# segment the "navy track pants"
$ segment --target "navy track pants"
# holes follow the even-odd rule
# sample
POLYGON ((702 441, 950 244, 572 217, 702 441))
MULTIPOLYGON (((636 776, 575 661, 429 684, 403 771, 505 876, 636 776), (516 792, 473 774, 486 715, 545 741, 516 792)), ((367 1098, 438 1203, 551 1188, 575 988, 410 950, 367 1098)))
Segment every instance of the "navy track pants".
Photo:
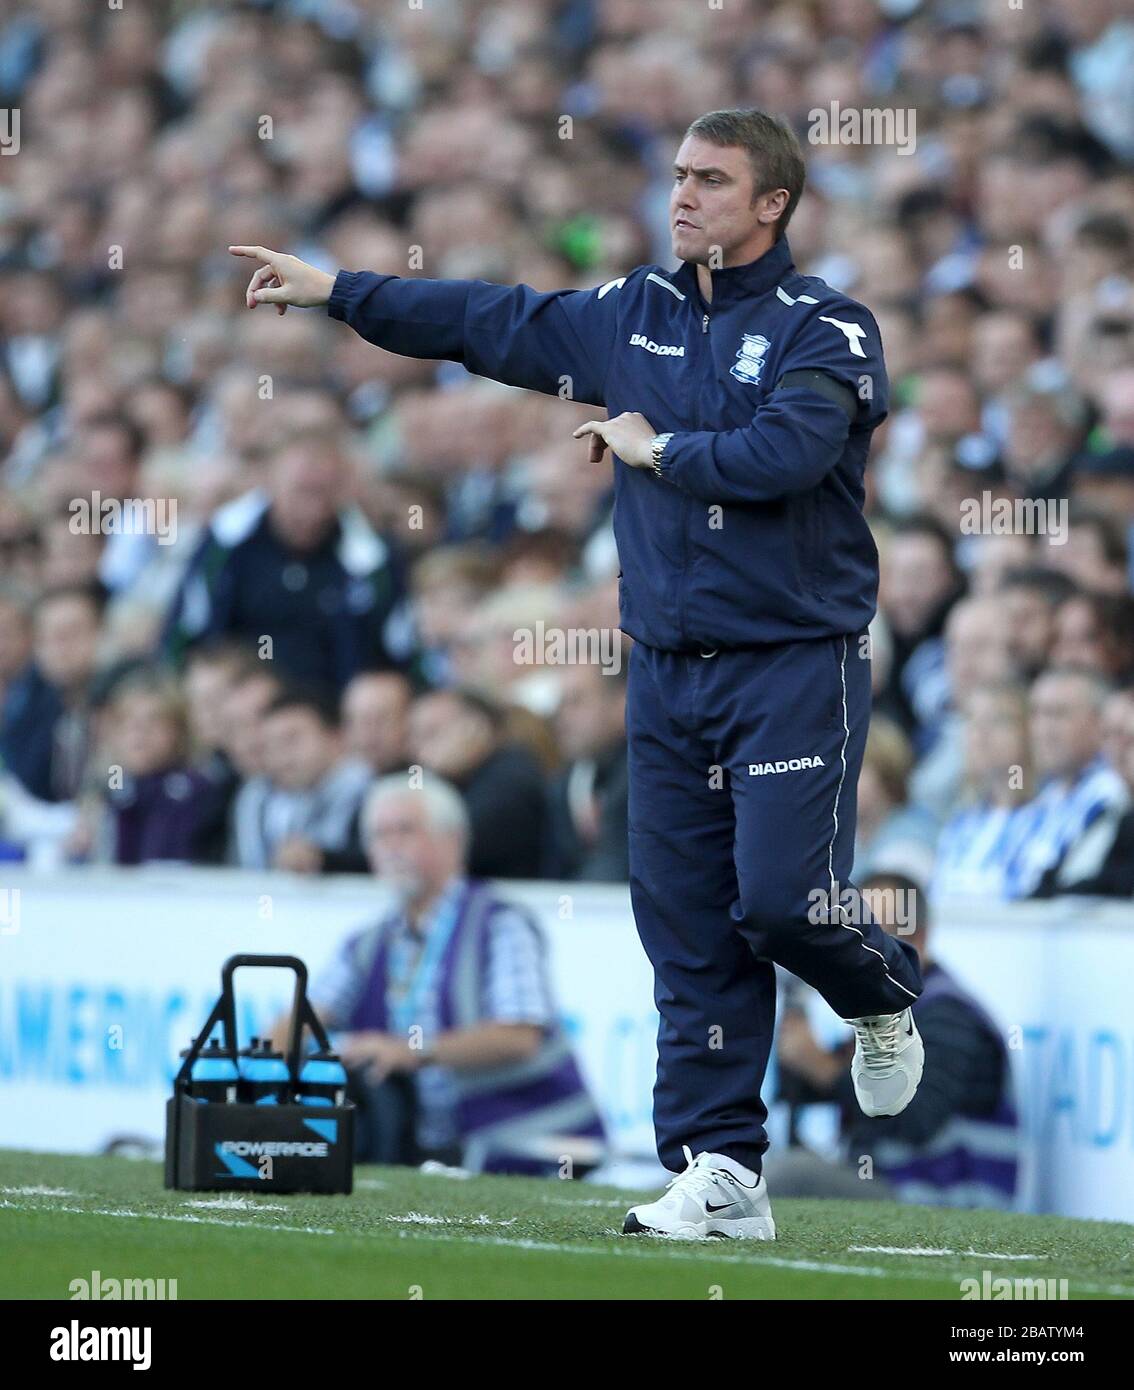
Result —
POLYGON ((824 903, 845 903, 853 860, 857 785, 871 709, 870 666, 865 633, 700 655, 632 646, 628 678, 629 814, 630 886, 637 929, 655 973, 655 1001, 660 1013, 654 1118, 659 1158, 670 1171, 683 1169, 682 1145, 726 1154, 759 1171, 767 1144, 761 1088, 773 1040, 776 962, 818 990, 842 1018, 897 1012, 910 1004, 922 990, 916 954, 908 943, 888 935, 866 913, 824 909, 824 903))

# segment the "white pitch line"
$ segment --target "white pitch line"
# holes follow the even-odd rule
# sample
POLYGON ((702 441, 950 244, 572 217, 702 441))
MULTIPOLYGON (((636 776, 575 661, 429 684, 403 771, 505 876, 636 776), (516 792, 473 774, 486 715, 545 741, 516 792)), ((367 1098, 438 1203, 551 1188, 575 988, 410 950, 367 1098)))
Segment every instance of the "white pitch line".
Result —
POLYGON ((222 1226, 238 1229, 259 1231, 264 1230, 302 1234, 333 1236, 342 1233, 330 1228, 301 1227, 272 1223, 260 1223, 252 1221, 233 1221, 186 1214, 182 1215, 167 1213, 143 1213, 126 1211, 118 1212, 108 1211, 96 1213, 103 1215, 119 1215, 137 1218, 222 1226))
POLYGON ((251 1221, 235 1221, 189 1214, 142 1212, 126 1209, 96 1209, 67 1206, 45 1206, 23 1204, 7 1201, 0 1201, 0 1207, 28 1212, 44 1212, 100 1216, 144 1220, 156 1220, 227 1227, 248 1230, 282 1232, 330 1236, 343 1233, 327 1228, 301 1227, 251 1221))
POLYGON ((473 1216, 464 1217, 448 1216, 438 1216, 412 1211, 401 1215, 385 1214, 385 1220, 400 1224, 434 1226, 494 1226, 505 1227, 515 1224, 516 1218, 494 1219, 483 1213, 473 1216))
POLYGON ((74 1191, 62 1188, 54 1188, 45 1186, 34 1185, 30 1186, 6 1186, 0 1187, 0 1193, 14 1195, 60 1197, 73 1197, 77 1195, 74 1191))
POLYGON ((190 1199, 185 1202, 185 1206, 203 1209, 215 1209, 225 1211, 288 1211, 287 1205, 262 1202, 249 1196, 234 1193, 227 1196, 210 1199, 190 1199))
POLYGON ((962 1257, 967 1257, 1006 1261, 1033 1261, 1051 1258, 1045 1255, 1010 1254, 995 1252, 980 1252, 972 1250, 959 1251, 947 1248, 904 1247, 882 1246, 852 1246, 847 1248, 849 1253, 878 1253, 907 1256, 962 1257))

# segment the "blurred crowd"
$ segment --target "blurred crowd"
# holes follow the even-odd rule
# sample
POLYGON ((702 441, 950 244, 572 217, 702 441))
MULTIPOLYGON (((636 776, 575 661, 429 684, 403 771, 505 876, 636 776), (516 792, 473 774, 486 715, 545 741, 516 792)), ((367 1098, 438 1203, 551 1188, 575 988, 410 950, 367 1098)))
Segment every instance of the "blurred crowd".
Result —
POLYGON ((359 806, 377 775, 444 776, 462 792, 472 824, 471 871, 479 876, 626 879, 625 663, 517 661, 517 633, 616 629, 618 564, 610 527, 610 464, 591 465, 570 431, 594 411, 376 350, 319 311, 245 312, 246 264, 226 256, 229 243, 276 246, 325 267, 525 282, 541 290, 600 284, 645 261, 671 266, 666 210, 673 153, 693 117, 729 105, 758 105, 789 116, 808 154, 808 186, 789 235, 796 264, 870 305, 882 329, 894 400, 868 469, 868 506, 881 557, 880 609, 871 637, 876 706, 860 789, 857 873, 902 873, 947 895, 1011 899, 1074 891, 1134 895, 1134 20, 1129 0, 737 0, 431 0, 419 7, 368 0, 168 0, 114 8, 78 0, 8 5, 0 33, 0 854, 38 864, 172 860, 313 872, 365 870, 359 806), (914 147, 810 142, 814 110, 910 109, 914 147))

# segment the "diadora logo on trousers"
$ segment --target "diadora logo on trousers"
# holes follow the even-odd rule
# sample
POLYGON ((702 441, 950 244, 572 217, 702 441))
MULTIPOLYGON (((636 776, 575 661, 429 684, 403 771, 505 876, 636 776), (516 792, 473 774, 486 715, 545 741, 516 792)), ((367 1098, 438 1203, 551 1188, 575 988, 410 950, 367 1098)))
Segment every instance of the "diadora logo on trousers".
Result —
POLYGON ((758 776, 826 766, 824 762, 820 756, 816 755, 772 762, 752 763, 748 765, 749 776, 758 776))
POLYGON ((640 333, 633 333, 628 341, 630 345, 640 347, 654 354, 677 357, 685 357, 685 345, 670 345, 660 344, 640 333))

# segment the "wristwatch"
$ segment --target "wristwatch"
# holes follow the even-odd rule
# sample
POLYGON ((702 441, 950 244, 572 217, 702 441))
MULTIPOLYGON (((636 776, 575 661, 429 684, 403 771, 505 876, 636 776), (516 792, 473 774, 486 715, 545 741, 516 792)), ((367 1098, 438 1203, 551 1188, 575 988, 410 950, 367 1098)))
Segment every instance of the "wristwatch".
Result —
POLYGON ((663 453, 670 440, 673 436, 672 432, 655 435, 651 441, 651 460, 652 470, 658 478, 665 478, 660 466, 663 453))

